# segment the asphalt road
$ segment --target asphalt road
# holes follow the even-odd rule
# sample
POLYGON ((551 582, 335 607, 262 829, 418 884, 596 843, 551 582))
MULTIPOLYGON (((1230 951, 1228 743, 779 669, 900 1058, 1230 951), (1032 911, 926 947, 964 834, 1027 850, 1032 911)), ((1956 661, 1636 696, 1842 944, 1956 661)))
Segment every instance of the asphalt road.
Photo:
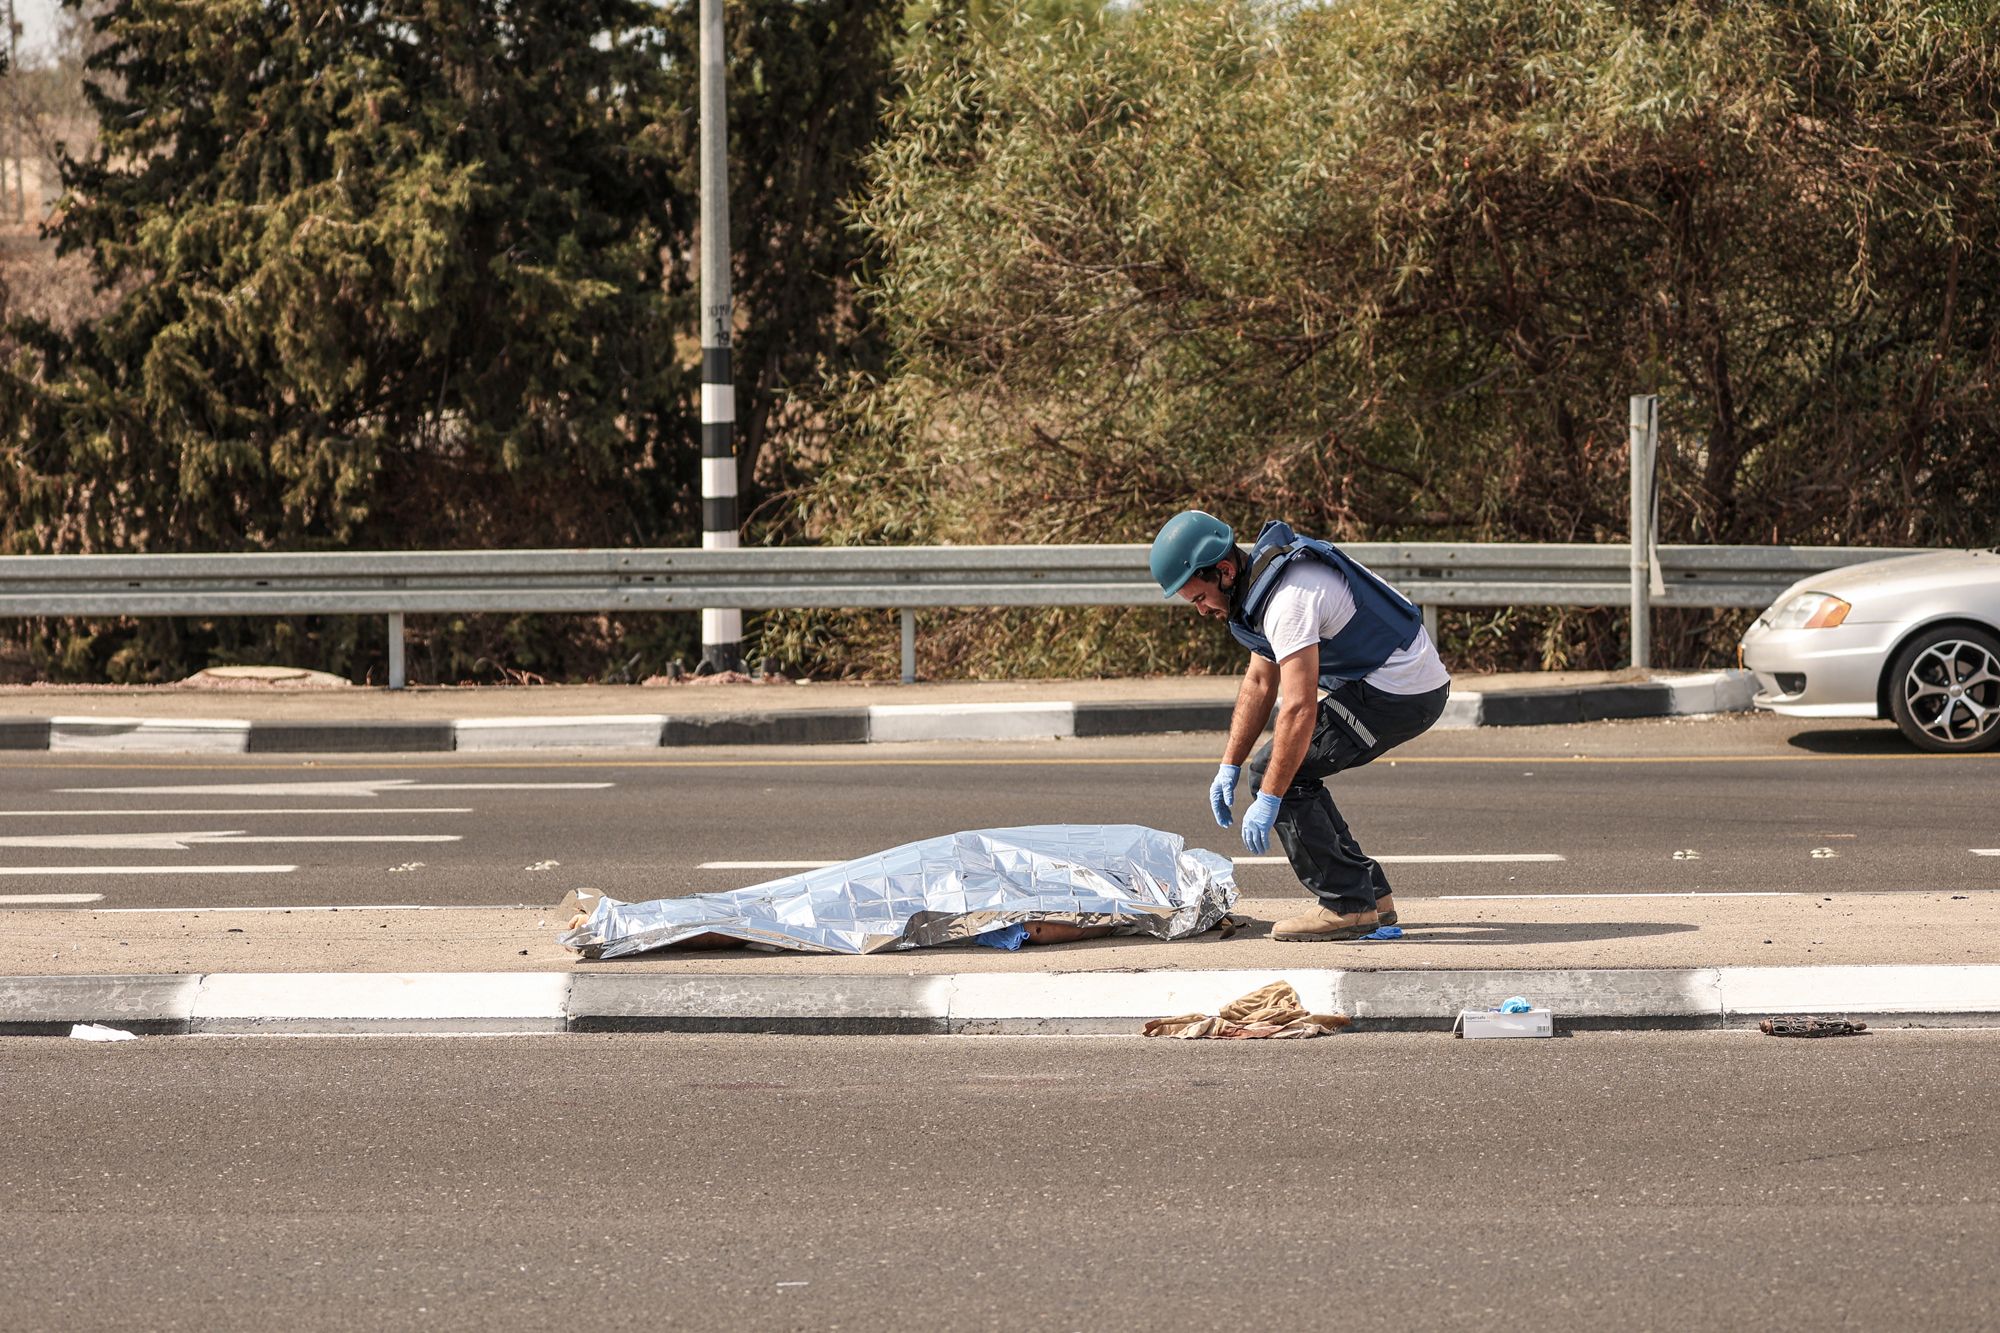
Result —
POLYGON ((106 1047, 43 1039, 10 1041, 0 1071, 10 1123, 0 1143, 0 1308, 14 1329, 521 1328, 1461 1328, 1748 1327, 1985 1328, 2000 1293, 2000 1033, 1896 1032, 1792 1043, 1746 1034, 1587 1035, 1539 1043, 1377 1035, 1295 1043, 973 1038, 180 1038, 106 1047))
MULTIPOLYGON (((1241 857, 1241 841, 1208 820, 1205 795, 1220 738, 1191 735, 1120 740, 600 753, 286 759, 34 754, 0 758, 0 904, 104 908, 551 903, 581 884, 630 900, 729 889, 776 876, 802 862, 839 860, 952 830, 1031 823, 1146 823, 1241 857)), ((1493 894, 1960 891, 2000 887, 1999 829, 2000 756, 1933 757, 1909 751, 1890 727, 1836 728, 1762 716, 1435 733, 1335 782, 1336 796, 1367 849, 1386 858, 1428 858, 1388 867, 1406 897, 1493 894)), ((1298 893, 1286 866, 1244 864, 1239 878, 1247 897, 1298 893)))

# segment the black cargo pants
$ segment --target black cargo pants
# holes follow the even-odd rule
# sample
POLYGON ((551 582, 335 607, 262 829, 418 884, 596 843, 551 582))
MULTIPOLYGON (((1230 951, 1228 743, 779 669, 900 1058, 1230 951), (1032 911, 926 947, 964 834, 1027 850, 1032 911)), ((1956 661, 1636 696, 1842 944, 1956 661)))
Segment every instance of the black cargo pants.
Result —
MULTIPOLYGON (((1327 908, 1345 914, 1372 911, 1377 898, 1392 891, 1379 864, 1362 851, 1333 801, 1324 780, 1339 771, 1358 767, 1429 729, 1440 718, 1449 694, 1449 685, 1415 696, 1381 691, 1358 681, 1345 683, 1319 702, 1315 728, 1306 755, 1281 801, 1274 828, 1297 877, 1327 908)), ((1245 766, 1252 793, 1259 792, 1272 757, 1274 741, 1264 743, 1245 766)))

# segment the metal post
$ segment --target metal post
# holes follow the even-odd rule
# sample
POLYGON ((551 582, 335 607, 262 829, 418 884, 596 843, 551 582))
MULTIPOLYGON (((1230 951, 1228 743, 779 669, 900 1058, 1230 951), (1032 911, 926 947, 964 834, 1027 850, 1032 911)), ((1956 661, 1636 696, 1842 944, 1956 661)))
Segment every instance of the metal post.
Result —
MULTIPOLYGON (((25 199, 25 145, 15 116, 9 116, 5 148, 6 160, 0 162, 0 200, 4 200, 8 221, 23 222, 27 215, 25 199), (11 165, 11 182, 6 178, 11 165)), ((14 0, 5 0, 6 48, 7 72, 14 77, 19 75, 18 39, 21 32, 14 0)))
MULTIPOLYGON (((700 292, 702 367, 701 407, 702 445, 703 548, 732 549, 739 546, 736 461, 733 452, 734 397, 730 353, 733 330, 728 199, 727 126, 725 105, 726 63, 722 0, 699 0, 700 195, 700 292)), ((736 609, 702 610, 702 657, 697 673, 706 674, 741 669, 742 612, 736 609)))
POLYGON ((1420 607, 1423 627, 1428 638, 1435 648, 1438 638, 1438 610, 1435 605, 1426 603, 1420 607))
POLYGON ((1629 402, 1630 536, 1631 666, 1636 669, 1650 669, 1651 515, 1653 461, 1657 436, 1657 395, 1634 395, 1629 402))
POLYGON ((904 684, 914 683, 916 679, 915 662, 915 623, 913 610, 906 608, 900 611, 901 643, 901 679, 904 684))
POLYGON ((404 627, 404 617, 402 613, 391 613, 388 618, 389 664, 389 689, 398 690, 406 687, 404 627))

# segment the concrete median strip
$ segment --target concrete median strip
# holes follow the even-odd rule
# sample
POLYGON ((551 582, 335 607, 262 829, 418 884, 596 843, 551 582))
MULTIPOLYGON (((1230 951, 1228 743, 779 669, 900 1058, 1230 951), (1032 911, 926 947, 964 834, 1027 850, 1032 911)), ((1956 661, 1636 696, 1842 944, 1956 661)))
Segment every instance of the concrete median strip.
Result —
POLYGON ((1302 967, 1121 973, 623 974, 601 971, 489 973, 246 973, 0 977, 0 1035, 57 1034, 90 1021, 155 1034, 343 1033, 348 1034, 659 1031, 820 1034, 1135 1034, 1146 1019, 1217 1008, 1273 979, 1289 981, 1309 1008, 1351 1014, 1358 1030, 1447 1030, 1457 1011, 1521 993, 1557 1013, 1559 1028, 1742 1028, 1769 1014, 1812 1012, 1923 1026, 2000 1022, 2000 964, 1628 969, 1341 969, 1302 967))
MULTIPOLYGON (((568 716, 498 716, 420 721, 360 717, 274 720, 162 717, 0 716, 0 749, 78 752, 208 753, 354 753, 691 748, 712 745, 794 745, 1108 737, 1225 730, 1234 707, 1230 702, 1172 699, 1102 702, 1053 699, 853 706, 732 713, 597 713, 568 716)), ((1748 710, 1755 680, 1747 671, 1719 671, 1624 682, 1497 690, 1463 689, 1453 696, 1437 727, 1450 730, 1748 710)))

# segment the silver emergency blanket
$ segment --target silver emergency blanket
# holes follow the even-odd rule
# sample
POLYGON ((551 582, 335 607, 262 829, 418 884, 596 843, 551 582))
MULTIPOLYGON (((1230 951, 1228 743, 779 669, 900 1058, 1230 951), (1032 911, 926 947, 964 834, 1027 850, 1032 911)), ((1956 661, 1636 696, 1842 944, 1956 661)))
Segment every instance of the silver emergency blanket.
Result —
POLYGON ((1207 849, 1187 848, 1179 835, 1137 825, 1048 825, 954 833, 730 892, 631 903, 595 896, 578 899, 588 918, 559 939, 590 958, 616 958, 712 934, 788 951, 861 954, 962 942, 1000 927, 1035 921, 1114 927, 1112 932, 1176 940, 1210 929, 1229 912, 1237 897, 1231 861, 1207 849))

